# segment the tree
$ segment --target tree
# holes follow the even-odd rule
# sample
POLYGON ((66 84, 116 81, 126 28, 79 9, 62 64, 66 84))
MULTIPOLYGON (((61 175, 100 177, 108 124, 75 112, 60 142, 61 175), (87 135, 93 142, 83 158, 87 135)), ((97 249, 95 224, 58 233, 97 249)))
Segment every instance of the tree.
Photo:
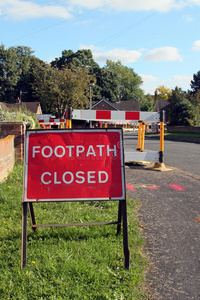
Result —
POLYGON ((60 58, 56 58, 55 60, 51 62, 51 66, 54 68, 58 68, 60 70, 64 69, 68 69, 72 70, 79 69, 81 68, 86 70, 87 73, 91 76, 90 81, 91 83, 95 83, 94 88, 93 86, 92 93, 93 93, 95 98, 97 99, 101 99, 101 95, 100 93, 101 89, 96 82, 96 76, 100 74, 101 69, 98 64, 94 61, 92 51, 89 49, 82 49, 84 50, 79 50, 76 52, 71 51, 73 50, 66 50, 62 51, 62 55, 60 58))
POLYGON ((31 79, 32 81, 31 72, 32 70, 37 63, 44 64, 44 63, 33 55, 34 51, 32 51, 30 47, 18 46, 16 48, 12 48, 15 49, 17 53, 17 60, 18 68, 20 71, 20 75, 16 86, 15 99, 20 96, 20 92, 22 92, 21 96, 21 100, 25 102, 31 101, 33 100, 32 96, 31 79))
POLYGON ((154 110, 154 106, 155 106, 154 100, 150 94, 148 94, 144 96, 140 102, 140 107, 141 111, 152 111, 154 110))
POLYGON ((172 95, 172 91, 164 86, 165 85, 163 85, 159 86, 157 89, 156 87, 155 94, 155 100, 160 99, 168 100, 166 99, 170 98, 168 97, 172 95))
POLYGON ((30 47, 20 46, 7 48, 6 50, 4 45, 1 45, 0 50, 0 101, 4 101, 9 103, 16 102, 16 100, 20 95, 20 90, 22 93, 22 101, 32 101, 32 93, 31 84, 32 79, 31 75, 32 69, 38 64, 44 64, 44 62, 33 56, 33 52, 30 47))
POLYGON ((188 99, 194 107, 195 108, 195 112, 196 120, 197 124, 200 124, 200 90, 197 90, 195 93, 188 91, 187 96, 188 99))
POLYGON ((55 60, 51 62, 51 66, 55 68, 55 67, 61 70, 62 69, 66 68, 70 69, 79 68, 86 68, 91 76, 92 73, 92 75, 96 74, 99 70, 100 68, 98 64, 94 61, 92 51, 89 49, 82 49, 84 50, 79 50, 76 52, 71 51, 73 50, 66 50, 62 51, 62 55, 60 58, 56 58, 55 60))
POLYGON ((119 91, 120 83, 119 85, 118 75, 111 70, 105 67, 104 66, 99 73, 99 75, 97 78, 97 84, 100 88, 100 94, 98 98, 102 98, 106 99, 110 101, 116 101, 119 91))
POLYGON ((169 117, 170 121, 170 125, 185 126, 189 126, 194 125, 195 121, 195 117, 194 108, 190 101, 187 98, 187 97, 186 93, 181 90, 181 88, 176 87, 173 91, 172 89, 172 94, 169 98, 168 100, 170 104, 169 117))
POLYGON ((90 77, 87 71, 81 68, 77 68, 72 70, 66 68, 61 70, 54 68, 46 64, 45 66, 40 66, 38 70, 34 69, 33 72, 34 80, 32 86, 36 98, 41 100, 40 101, 42 109, 45 113, 57 113, 58 118, 64 117, 65 112, 67 107, 79 108, 80 109, 84 108, 88 106, 90 77))
POLYGON ((133 100, 137 101, 144 96, 143 92, 140 88, 142 81, 141 77, 135 73, 133 69, 122 65, 121 61, 115 62, 110 60, 106 60, 106 65, 102 68, 100 73, 97 77, 97 83, 101 89, 101 97, 102 97, 108 100, 114 101, 133 100))
POLYGON ((18 67, 17 60, 17 53, 15 49, 11 48, 7 50, 6 50, 4 45, 1 45, 0 48, 0 101, 3 102, 12 102, 16 99, 15 96, 15 91, 19 76, 20 76, 21 71, 18 67))
POLYGON ((199 90, 200 90, 200 71, 198 71, 197 74, 193 74, 193 80, 192 80, 190 85, 194 94, 195 93, 199 90))

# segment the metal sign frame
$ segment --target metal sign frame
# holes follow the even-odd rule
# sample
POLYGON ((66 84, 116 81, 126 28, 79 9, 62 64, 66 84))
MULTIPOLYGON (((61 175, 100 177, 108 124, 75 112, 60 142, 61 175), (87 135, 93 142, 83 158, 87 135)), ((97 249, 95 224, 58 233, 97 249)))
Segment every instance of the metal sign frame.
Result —
MULTIPOLYGON (((124 158, 123 139, 123 131, 120 129, 63 129, 58 130, 27 130, 26 135, 25 148, 24 193, 23 202, 73 201, 102 200, 125 200, 125 194, 124 158), (100 186, 104 186, 102 194, 99 191, 99 197, 97 191, 93 190, 94 182, 94 173, 89 168, 89 163, 94 169, 99 167, 102 173, 105 168, 113 173, 111 181, 112 185, 107 184, 94 186, 97 190, 100 186), (82 173, 79 177, 79 183, 73 182, 69 184, 64 178, 65 183, 58 180, 55 176, 57 170, 69 173, 73 176, 72 172, 82 173), (86 192, 87 196, 84 195, 83 188, 87 189, 86 181, 81 183, 80 178, 83 180, 82 174, 89 169, 91 178, 89 186, 91 191, 95 191, 95 197, 86 192), (87 143, 88 151, 77 154, 74 147, 85 148, 87 143), (106 139, 109 145, 98 145, 98 141, 92 141, 99 139, 100 143, 106 139), (48 180, 50 184, 42 184, 39 180, 38 176, 43 177, 43 182, 48 180), (107 157, 106 147, 115 147, 115 156, 113 156, 113 149, 109 149, 107 157), (69 190, 72 186, 73 190, 71 198, 69 190), (105 187, 108 187, 109 191, 106 194, 105 187), (114 195, 110 192, 113 187, 114 195), (92 148, 96 143, 96 149, 92 148), (40 169, 44 169, 42 175, 40 169), (79 139, 78 146, 76 139, 79 139), (58 155, 58 150, 62 151, 58 155), (81 186, 81 196, 79 191, 81 186), (47 198, 50 193, 51 197, 47 198), (115 172, 111 171, 115 168, 115 172), (77 197, 73 196, 77 193, 77 197), (115 142, 117 144, 112 146, 115 142), (59 147, 57 143, 60 143, 59 147), (97 153, 95 155, 95 149, 97 153), (116 164, 118 167, 116 170, 116 164)), ((79 152, 83 151, 81 148, 79 152)))
POLYGON ((68 129, 60 130, 28 130, 26 134, 25 149, 24 176, 24 183, 22 205, 22 232, 21 255, 21 270, 25 267, 27 263, 27 211, 29 208, 29 212, 31 221, 32 230, 35 231, 37 227, 57 227, 80 226, 104 225, 117 224, 117 235, 121 232, 122 221, 123 223, 123 238, 124 260, 124 267, 129 270, 130 261, 130 257, 128 245, 128 237, 127 214, 126 194, 125 183, 125 172, 124 159, 123 136, 123 131, 120 129, 73 129, 75 130, 68 129), (67 133, 73 132, 75 133, 88 132, 86 133, 93 132, 97 134, 110 132, 112 133, 119 132, 120 139, 119 144, 121 156, 120 158, 121 162, 120 171, 122 175, 122 188, 123 192, 121 197, 107 197, 101 198, 97 197, 75 198, 76 199, 69 198, 55 199, 57 198, 49 199, 31 199, 27 198, 27 192, 28 184, 27 180, 28 172, 28 155, 30 155, 29 140, 30 134, 39 133, 45 133, 43 132, 51 134, 55 132, 58 133, 67 133), (65 201, 74 202, 83 201, 88 201, 119 201, 118 212, 118 217, 116 221, 110 222, 86 223, 57 224, 36 224, 36 222, 34 210, 33 203, 50 202, 48 201, 56 202, 60 201, 67 202, 65 201))

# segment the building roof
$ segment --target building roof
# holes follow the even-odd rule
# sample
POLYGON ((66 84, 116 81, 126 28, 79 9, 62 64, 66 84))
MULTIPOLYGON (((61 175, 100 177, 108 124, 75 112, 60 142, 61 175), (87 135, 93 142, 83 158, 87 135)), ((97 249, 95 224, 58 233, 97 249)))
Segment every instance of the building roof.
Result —
POLYGON ((8 107, 2 102, 0 102, 0 110, 7 111, 8 109, 8 107))
POLYGON ((94 110, 109 110, 126 111, 140 111, 140 106, 138 101, 134 101, 128 100, 130 101, 112 102, 108 101, 105 99, 101 99, 101 100, 95 103, 92 108, 94 110))
POLYGON ((15 109, 22 108, 24 104, 25 105, 27 110, 28 110, 35 114, 42 114, 42 112, 41 108, 40 103, 36 102, 22 102, 20 103, 4 103, 8 109, 14 108, 15 109))
POLYGON ((168 107, 170 104, 168 100, 160 99, 159 98, 156 102, 155 110, 158 112, 161 110, 166 110, 170 107, 168 107))
POLYGON ((140 105, 138 101, 134 101, 130 100, 128 101, 123 101, 117 102, 116 101, 115 106, 118 108, 123 111, 140 111, 140 105))
POLYGON ((101 99, 101 100, 95 103, 92 107, 93 110, 119 110, 112 102, 108 101, 105 99, 101 99))

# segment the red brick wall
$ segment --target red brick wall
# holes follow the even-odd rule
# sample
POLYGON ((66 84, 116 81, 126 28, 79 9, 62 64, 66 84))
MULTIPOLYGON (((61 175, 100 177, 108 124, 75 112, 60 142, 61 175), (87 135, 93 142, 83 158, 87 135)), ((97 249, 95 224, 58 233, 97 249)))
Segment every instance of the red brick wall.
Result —
POLYGON ((113 110, 117 110, 115 109, 110 105, 109 104, 109 103, 102 101, 102 102, 98 104, 93 108, 91 109, 96 110, 110 110, 108 111, 113 110))
POLYGON ((14 135, 15 139, 14 137, 15 158, 15 161, 18 162, 22 162, 22 161, 24 157, 24 147, 25 133, 26 127, 25 122, 17 121, 11 122, 13 121, 2 121, 4 122, 0 122, 1 126, 1 139, 2 139, 9 135, 14 135))
POLYGON ((10 171, 12 171, 15 162, 14 153, 15 153, 14 148, 14 136, 9 135, 3 139, 0 140, 0 182, 2 182, 8 175, 10 171))

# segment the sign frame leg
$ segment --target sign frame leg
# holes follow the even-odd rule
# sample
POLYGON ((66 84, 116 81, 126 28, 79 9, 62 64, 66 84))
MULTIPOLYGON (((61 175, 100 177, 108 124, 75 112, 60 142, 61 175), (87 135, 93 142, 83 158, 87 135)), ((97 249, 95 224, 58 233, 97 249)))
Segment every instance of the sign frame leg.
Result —
POLYGON ((128 244, 128 233, 127 216, 127 209, 126 200, 122 201, 122 206, 123 222, 123 240, 124 256, 124 267, 125 269, 129 269, 130 265, 130 254, 128 244))
POLYGON ((32 229, 35 233, 36 227, 33 225, 36 225, 35 216, 33 205, 33 204, 31 201, 29 204, 29 211, 31 222, 32 229))
POLYGON ((22 205, 22 232, 21 249, 21 269, 22 269, 26 266, 27 262, 27 203, 23 202, 22 205))
POLYGON ((122 214, 122 202, 120 199, 119 201, 118 216, 118 221, 117 230, 117 234, 118 236, 121 232, 121 228, 122 214))

